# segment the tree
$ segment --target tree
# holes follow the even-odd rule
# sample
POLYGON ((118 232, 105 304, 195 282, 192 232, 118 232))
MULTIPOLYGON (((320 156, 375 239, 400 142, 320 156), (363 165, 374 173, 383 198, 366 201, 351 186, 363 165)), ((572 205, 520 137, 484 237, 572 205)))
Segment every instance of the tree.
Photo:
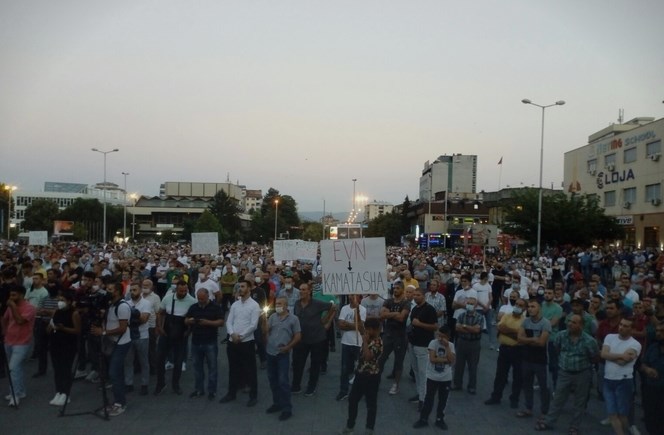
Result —
POLYGON ((219 221, 209 210, 205 210, 194 224, 194 232, 217 232, 221 242, 223 235, 223 230, 221 225, 219 221))
POLYGON ((23 222, 23 228, 27 231, 47 230, 49 235, 53 233, 53 221, 58 219, 59 209, 56 203, 52 200, 39 198, 32 201, 32 203, 25 209, 25 218, 23 222))
POLYGON ((74 221, 83 225, 87 232, 89 237, 99 240, 108 240, 110 235, 115 235, 117 231, 122 230, 124 215, 124 208, 121 206, 107 205, 106 215, 107 229, 107 234, 103 237, 103 204, 96 198, 91 199, 77 198, 65 209, 60 212, 58 218, 62 220, 74 221))
POLYGON ((403 234, 410 234, 410 221, 408 215, 410 211, 411 206, 411 202, 408 196, 406 196, 402 204, 401 211, 401 227, 403 234))
POLYGON ((304 229, 301 237, 303 240, 314 241, 319 242, 323 237, 323 225, 318 222, 304 222, 304 229))
POLYGON ((241 220, 239 216, 241 210, 237 200, 228 196, 225 191, 221 190, 215 194, 209 207, 210 212, 216 217, 228 236, 229 240, 234 241, 238 241, 238 236, 241 230, 241 220))
POLYGON ((263 199, 261 206, 260 211, 252 217, 251 234, 256 241, 266 241, 274 238, 274 228, 276 207, 275 200, 278 200, 277 234, 288 232, 293 233, 293 229, 300 226, 300 220, 297 211, 297 203, 290 195, 280 195, 279 191, 273 188, 269 188, 263 199))
MULTIPOLYGON (((595 197, 588 195, 573 195, 569 198, 565 193, 560 192, 542 196, 542 214, 541 241, 543 246, 569 244, 584 246, 603 241, 612 241, 623 237, 623 230, 612 217, 606 216, 595 197)), ((506 207, 505 220, 502 228, 505 233, 520 237, 535 245, 537 240, 538 190, 529 188, 519 192, 513 192, 512 200, 506 207)))
POLYGON ((407 234, 407 233, 403 231, 403 215, 393 212, 381 215, 380 215, 368 222, 368 227, 365 233, 366 237, 385 237, 386 245, 391 246, 399 246, 401 241, 401 236, 407 234))

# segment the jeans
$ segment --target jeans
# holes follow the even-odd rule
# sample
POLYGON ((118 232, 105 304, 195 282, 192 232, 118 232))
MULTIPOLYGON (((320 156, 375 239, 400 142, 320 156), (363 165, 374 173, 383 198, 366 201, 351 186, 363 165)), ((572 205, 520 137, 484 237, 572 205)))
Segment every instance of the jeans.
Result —
POLYGON ((137 354, 141 372, 141 385, 145 386, 149 385, 149 338, 139 339, 131 341, 127 357, 125 359, 124 371, 125 369, 124 380, 126 386, 133 386, 134 382, 134 355, 137 354))
POLYGON ((557 385, 559 368, 558 367, 558 358, 559 360, 558 354, 555 350, 553 343, 553 340, 550 339, 547 344, 548 366, 549 373, 551 374, 552 385, 552 389, 555 390, 557 385))
POLYGON ((291 393, 289 375, 290 353, 281 353, 274 356, 267 354, 267 374, 273 398, 273 404, 279 407, 282 412, 292 412, 291 393))
POLYGON ((322 341, 314 344, 298 343, 293 350, 293 388, 298 389, 300 388, 306 362, 308 356, 311 354, 311 363, 307 390, 313 390, 316 388, 320 372, 320 368, 322 361, 324 347, 329 345, 326 339, 322 341))
POLYGON ((124 367, 126 356, 132 343, 127 343, 122 345, 116 345, 110 358, 108 371, 114 397, 114 402, 122 405, 126 405, 125 387, 124 378, 124 367))
POLYGON ((427 421, 433 406, 436 393, 438 393, 438 403, 436 416, 436 420, 443 420, 450 389, 451 381, 435 381, 427 378, 426 383, 426 396, 420 412, 420 420, 427 421))
POLYGON ((380 381, 380 374, 370 375, 372 374, 357 373, 348 398, 348 413, 347 428, 354 428, 357 415, 359 402, 363 395, 366 397, 367 412, 366 429, 374 429, 377 410, 377 397, 380 381))
POLYGON ((572 419, 569 426, 578 428, 585 410, 593 373, 590 368, 579 372, 569 372, 562 370, 559 371, 558 383, 555 392, 550 411, 545 417, 545 423, 549 425, 553 425, 560 415, 565 405, 568 401, 570 394, 574 393, 574 400, 572 403, 572 419))
POLYGON ((501 401, 504 389, 508 381, 509 370, 512 369, 512 383, 511 394, 509 397, 511 404, 518 404, 520 394, 522 386, 521 355, 521 348, 517 346, 500 345, 493 390, 490 398, 501 401))
POLYGON ((25 384, 24 379, 23 363, 27 358, 32 348, 32 344, 20 345, 11 345, 5 344, 4 346, 9 368, 14 395, 18 398, 21 398, 26 396, 25 384))
POLYGON ((425 398, 426 382, 426 368, 429 356, 427 347, 421 346, 414 346, 410 343, 409 347, 411 359, 411 366, 415 375, 416 389, 419 397, 419 401, 423 402, 425 398))
POLYGON ((340 388, 340 393, 348 393, 349 385, 349 377, 354 371, 355 367, 355 363, 358 359, 361 347, 342 344, 341 349, 341 365, 340 388))
POLYGON ((496 325, 493 324, 495 320, 495 311, 491 308, 484 313, 487 333, 489 337, 489 343, 492 348, 497 348, 498 346, 496 330, 496 325))
POLYGON ((231 342, 227 343, 227 354, 229 362, 229 382, 228 395, 232 397, 236 396, 241 383, 246 382, 250 388, 249 398, 252 399, 257 399, 257 372, 254 339, 246 342, 241 342, 236 344, 231 342))
POLYGON ((386 329, 383 335, 383 353, 380 355, 378 363, 382 374, 384 366, 391 353, 394 352, 394 357, 393 374, 398 377, 400 376, 403 369, 403 363, 408 347, 406 340, 405 331, 391 331, 386 329))
POLYGON ((525 400, 525 406, 527 410, 532 411, 533 407, 533 385, 534 379, 536 376, 540 387, 541 415, 545 415, 548 413, 550 400, 550 396, 547 384, 547 369, 546 364, 540 364, 523 361, 522 364, 523 388, 525 400))
POLYGON ((192 344, 191 348, 193 359, 195 375, 195 390, 201 393, 205 393, 204 384, 205 375, 204 364, 204 359, 207 364, 208 376, 208 394, 216 394, 217 390, 218 368, 217 369, 218 359, 218 346, 215 339, 212 343, 204 344, 192 344))
POLYGON ((184 352, 185 342, 184 338, 171 338, 167 336, 160 336, 157 345, 157 387, 165 385, 165 364, 166 358, 172 350, 174 355, 172 381, 172 387, 178 387, 182 372, 182 365, 184 352))
POLYGON ((481 348, 479 339, 475 340, 467 340, 458 336, 456 343, 456 359, 454 367, 454 388, 461 388, 466 364, 468 367, 469 374, 468 389, 471 390, 476 390, 477 382, 477 372, 479 361, 481 348))

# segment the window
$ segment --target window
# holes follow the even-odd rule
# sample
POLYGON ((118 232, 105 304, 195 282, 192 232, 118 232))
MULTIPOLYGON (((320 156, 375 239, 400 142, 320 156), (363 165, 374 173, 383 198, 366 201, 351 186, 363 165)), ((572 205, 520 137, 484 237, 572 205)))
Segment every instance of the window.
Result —
POLYGON ((662 184, 658 183, 656 184, 646 185, 645 188, 645 200, 646 202, 650 202, 655 199, 657 199, 661 200, 661 185, 662 184))
POLYGON ((631 163, 635 161, 636 161, 637 155, 637 151, 636 147, 632 147, 632 148, 624 150, 624 163, 631 163))
POLYGON ((592 173, 591 174, 597 171, 597 159, 591 159, 593 160, 588 160, 587 165, 587 169, 588 173, 592 173))
POLYGON ((633 188, 629 188, 623 189, 623 198, 624 202, 628 202, 633 205, 636 201, 636 187, 631 187, 633 188))
POLYGON ((661 140, 657 140, 657 141, 646 144, 646 157, 648 158, 653 155, 657 154, 661 154, 661 140))
POLYGON ((612 207, 616 205, 616 192, 614 191, 608 191, 604 192, 604 206, 607 207, 612 207))
POLYGON ((612 166, 616 167, 615 166, 616 158, 616 154, 614 153, 610 154, 607 154, 605 157, 605 167, 612 166))

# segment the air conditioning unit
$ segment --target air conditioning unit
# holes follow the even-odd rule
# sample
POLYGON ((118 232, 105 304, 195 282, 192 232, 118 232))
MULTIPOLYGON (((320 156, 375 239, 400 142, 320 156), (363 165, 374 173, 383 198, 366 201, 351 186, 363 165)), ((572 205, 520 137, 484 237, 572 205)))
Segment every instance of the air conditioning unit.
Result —
POLYGON ((606 169, 611 172, 613 172, 615 170, 615 166, 614 164, 611 164, 607 165, 606 169))
POLYGON ((659 161, 661 155, 658 153, 656 153, 649 156, 650 160, 654 161, 655 162, 659 161))
POLYGON ((592 169, 588 171, 591 176, 595 176, 597 172, 595 169, 592 169))
POLYGON ((654 206, 658 206, 661 205, 661 199, 657 198, 655 198, 651 200, 651 204, 654 206))
POLYGON ((631 205, 631 202, 627 201, 623 204, 623 208, 626 209, 630 209, 631 205))

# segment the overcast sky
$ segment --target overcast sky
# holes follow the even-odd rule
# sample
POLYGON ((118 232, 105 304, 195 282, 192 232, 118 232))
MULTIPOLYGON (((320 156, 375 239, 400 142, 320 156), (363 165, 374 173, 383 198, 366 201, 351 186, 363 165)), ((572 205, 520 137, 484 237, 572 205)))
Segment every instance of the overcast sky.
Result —
POLYGON ((357 192, 373 199, 401 203, 406 195, 416 199, 423 163, 445 153, 478 154, 478 190, 497 190, 503 156, 501 187, 538 184, 541 110, 520 103, 524 97, 544 105, 563 99, 568 104, 546 110, 544 185, 560 187, 563 176, 563 152, 586 144, 588 136, 617 120, 619 107, 625 110, 625 121, 638 116, 664 117, 664 26, 664 3, 660 0, 609 1, 593 0, 451 2, 447 1, 168 1, 37 1, 24 0, 0 2, 0 180, 27 190, 42 190, 44 180, 93 184, 103 180, 103 157, 89 148, 121 150, 108 156, 108 180, 123 185, 122 171, 129 172, 128 191, 157 196, 161 182, 170 181, 234 181, 265 192, 270 186, 295 198, 301 211, 321 210, 325 199, 327 211, 348 211, 352 206, 353 177, 357 179, 357 192))

